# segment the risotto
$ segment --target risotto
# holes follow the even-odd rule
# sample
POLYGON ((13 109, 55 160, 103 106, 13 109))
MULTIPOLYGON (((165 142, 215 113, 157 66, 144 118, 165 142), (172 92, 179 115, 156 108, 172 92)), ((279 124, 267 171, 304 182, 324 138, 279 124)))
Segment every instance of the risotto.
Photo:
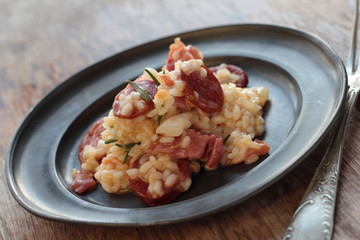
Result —
POLYGON ((198 49, 190 45, 186 46, 177 37, 170 49, 165 65, 160 71, 148 68, 133 82, 129 81, 127 86, 115 97, 112 108, 107 116, 94 123, 80 145, 78 155, 81 165, 81 170, 73 169, 73 190, 80 194, 96 187, 98 182, 107 193, 120 193, 132 191, 145 205, 154 206, 167 204, 189 189, 192 183, 191 175, 202 170, 211 171, 221 167, 242 163, 250 164, 258 160, 260 155, 269 153, 268 144, 255 138, 265 132, 262 106, 268 101, 269 90, 265 87, 257 87, 247 88, 248 78, 245 72, 237 66, 226 64, 208 68, 204 66, 202 54, 198 49))

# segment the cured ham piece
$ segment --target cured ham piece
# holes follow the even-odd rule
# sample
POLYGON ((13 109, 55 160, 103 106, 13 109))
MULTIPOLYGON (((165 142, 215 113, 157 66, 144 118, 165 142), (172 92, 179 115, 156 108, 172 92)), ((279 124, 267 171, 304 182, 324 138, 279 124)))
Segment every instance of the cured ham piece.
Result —
POLYGON ((76 193, 81 194, 87 191, 89 191, 95 188, 96 186, 96 182, 94 178, 94 174, 92 172, 85 170, 78 170, 74 169, 72 175, 73 179, 72 188, 76 193))
POLYGON ((164 68, 169 71, 173 71, 175 68, 175 63, 179 60, 183 61, 187 61, 193 59, 203 59, 203 57, 201 53, 197 48, 190 45, 185 46, 185 44, 179 39, 181 38, 176 38, 174 43, 170 45, 170 50, 168 54, 168 58, 167 58, 165 67, 164 68))
MULTIPOLYGON (((82 164, 85 159, 83 159, 83 154, 84 148, 86 145, 90 145, 94 147, 96 147, 98 142, 101 138, 101 134, 105 129, 103 126, 103 119, 99 119, 101 120, 96 121, 91 127, 88 132, 83 139, 79 147, 78 154, 78 158, 82 164)), ((100 156, 95 159, 99 162, 101 161, 104 156, 100 156)))

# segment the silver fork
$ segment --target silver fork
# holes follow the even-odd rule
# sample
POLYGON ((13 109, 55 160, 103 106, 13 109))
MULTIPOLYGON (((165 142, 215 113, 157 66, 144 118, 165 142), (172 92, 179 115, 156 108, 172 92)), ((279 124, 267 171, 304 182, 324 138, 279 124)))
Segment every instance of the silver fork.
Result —
POLYGON ((312 240, 331 239, 333 231, 336 193, 338 182, 341 159, 345 133, 348 125, 352 109, 358 97, 360 88, 360 67, 355 71, 355 62, 357 35, 358 22, 359 0, 356 0, 355 16, 354 18, 352 38, 346 68, 348 79, 349 87, 346 98, 345 104, 339 116, 340 117, 334 129, 333 136, 331 140, 327 151, 316 171, 308 188, 304 195, 302 200, 293 217, 284 237, 287 240, 293 239, 300 240, 312 240))

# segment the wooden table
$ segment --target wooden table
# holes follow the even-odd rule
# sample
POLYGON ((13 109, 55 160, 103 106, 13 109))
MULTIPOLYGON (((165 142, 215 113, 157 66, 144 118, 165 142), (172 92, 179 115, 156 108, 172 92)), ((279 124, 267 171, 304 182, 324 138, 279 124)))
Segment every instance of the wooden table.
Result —
MULTIPOLYGON (((328 43, 339 55, 344 62, 347 58, 354 6, 354 1, 335 0, 321 1, 256 0, 252 1, 239 0, 216 1, 196 0, 173 0, 165 1, 149 0, 97 1, 79 0, 75 1, 67 0, 58 1, 42 0, 25 1, 17 0, 2 0, 0 4, 0 117, 1 121, 0 134, 0 166, 5 169, 5 159, 12 136, 26 114, 31 108, 50 91, 70 76, 89 65, 128 48, 162 37, 190 30, 207 27, 239 23, 256 23, 277 24, 300 29, 317 35, 328 43)), ((26 211, 15 201, 7 187, 5 171, 0 171, 0 239, 170 239, 281 239, 306 189, 326 147, 326 138, 303 162, 279 181, 264 191, 231 209, 194 221, 164 226, 144 227, 114 227, 92 226, 48 221, 35 216, 26 211)), ((334 239, 360 239, 360 186, 359 181, 360 163, 360 107, 352 113, 350 132, 345 142, 339 183, 334 234, 334 239)))

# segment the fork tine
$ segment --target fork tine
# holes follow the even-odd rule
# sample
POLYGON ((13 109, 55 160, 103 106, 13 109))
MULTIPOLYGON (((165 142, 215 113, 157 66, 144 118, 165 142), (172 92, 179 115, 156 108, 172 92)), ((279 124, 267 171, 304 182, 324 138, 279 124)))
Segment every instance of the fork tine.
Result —
MULTIPOLYGON (((356 0, 355 15, 353 23, 353 27, 352 31, 353 31, 352 35, 352 39, 350 45, 346 67, 346 68, 348 75, 352 75, 355 70, 355 57, 356 53, 357 37, 358 14, 359 6, 359 0, 356 0)), ((359 67, 357 71, 358 73, 359 71, 359 67)))

